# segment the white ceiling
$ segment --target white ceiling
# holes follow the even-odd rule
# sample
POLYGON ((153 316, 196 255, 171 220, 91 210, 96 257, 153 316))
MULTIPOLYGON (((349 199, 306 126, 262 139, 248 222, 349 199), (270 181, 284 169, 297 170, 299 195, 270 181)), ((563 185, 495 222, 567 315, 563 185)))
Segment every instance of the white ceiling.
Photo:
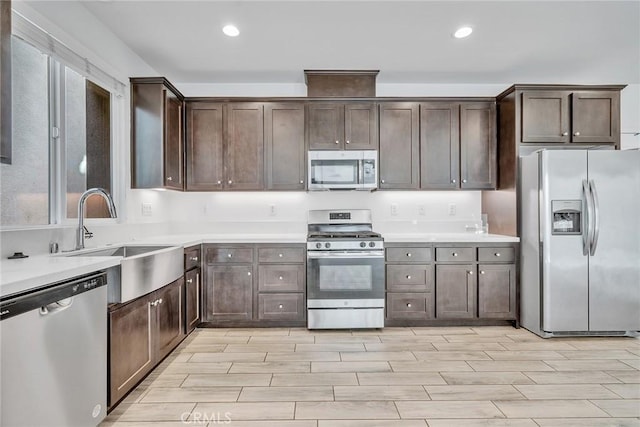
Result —
POLYGON ((640 1, 354 1, 83 1, 86 8, 105 24, 153 68, 173 81, 185 83, 268 82, 303 82, 303 69, 380 69, 379 83, 531 83, 535 82, 574 83, 640 83, 640 1), (452 37, 453 30, 462 25, 471 25, 475 32, 467 39, 459 40, 452 37), (236 39, 224 36, 220 30, 227 22, 239 26, 241 33, 236 39))

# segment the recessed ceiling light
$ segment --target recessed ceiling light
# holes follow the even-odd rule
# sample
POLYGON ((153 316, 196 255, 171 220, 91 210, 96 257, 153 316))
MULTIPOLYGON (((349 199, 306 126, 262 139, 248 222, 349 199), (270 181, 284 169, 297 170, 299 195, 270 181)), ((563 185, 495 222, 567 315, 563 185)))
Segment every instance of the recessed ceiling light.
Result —
POLYGON ((464 38, 470 35, 473 31, 474 30, 470 27, 465 27, 467 26, 459 28, 454 34, 454 37, 459 38, 464 38))
POLYGON ((229 24, 231 25, 228 25, 224 26, 222 30, 224 34, 230 37, 234 37, 238 36, 240 32, 236 26, 229 24))

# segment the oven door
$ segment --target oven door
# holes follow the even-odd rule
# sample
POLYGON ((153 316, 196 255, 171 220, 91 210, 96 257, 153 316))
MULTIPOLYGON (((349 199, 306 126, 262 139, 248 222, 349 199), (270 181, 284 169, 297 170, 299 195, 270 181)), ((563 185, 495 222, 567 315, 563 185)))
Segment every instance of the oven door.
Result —
POLYGON ((384 299, 385 286, 384 267, 384 251, 308 251, 307 266, 307 300, 349 300, 356 299, 361 300, 384 299))

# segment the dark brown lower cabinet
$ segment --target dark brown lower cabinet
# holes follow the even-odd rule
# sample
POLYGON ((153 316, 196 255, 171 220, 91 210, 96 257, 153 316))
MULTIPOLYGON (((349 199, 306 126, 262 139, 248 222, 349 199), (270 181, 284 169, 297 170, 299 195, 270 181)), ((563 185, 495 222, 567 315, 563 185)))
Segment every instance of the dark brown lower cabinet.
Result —
POLYGON ((476 309, 476 291, 477 287, 476 276, 474 272, 475 268, 474 264, 464 264, 460 265, 436 265, 436 317, 444 319, 450 318, 471 318, 475 317, 476 309))
POLYGON ((247 321, 253 319, 253 265, 207 265, 207 285, 205 291, 206 304, 205 321, 247 321))
POLYGON ((434 318, 434 302, 433 293, 403 293, 389 292, 387 295, 387 312, 386 316, 387 320, 425 320, 434 318))
POLYGON ((195 328, 200 322, 200 316, 201 280, 201 272, 200 268, 196 268, 185 273, 185 317, 186 333, 188 334, 195 329, 195 328))
POLYGON ((183 293, 184 279, 180 278, 173 283, 128 303, 110 309, 108 313, 109 323, 109 382, 108 405, 111 408, 118 402, 185 337, 182 321, 183 293))
POLYGON ((511 264, 478 264, 478 317, 482 318, 503 319, 511 319, 515 318, 516 312, 516 288, 515 265, 511 264))

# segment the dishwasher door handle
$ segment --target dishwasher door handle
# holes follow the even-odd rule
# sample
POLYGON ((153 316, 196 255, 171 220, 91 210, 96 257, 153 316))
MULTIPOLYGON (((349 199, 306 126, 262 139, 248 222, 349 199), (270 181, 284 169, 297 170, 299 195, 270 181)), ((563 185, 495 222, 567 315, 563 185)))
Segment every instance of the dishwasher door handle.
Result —
POLYGON ((40 314, 44 316, 44 315, 55 314, 63 311, 71 307, 74 301, 74 297, 69 297, 49 304, 40 308, 40 314))

